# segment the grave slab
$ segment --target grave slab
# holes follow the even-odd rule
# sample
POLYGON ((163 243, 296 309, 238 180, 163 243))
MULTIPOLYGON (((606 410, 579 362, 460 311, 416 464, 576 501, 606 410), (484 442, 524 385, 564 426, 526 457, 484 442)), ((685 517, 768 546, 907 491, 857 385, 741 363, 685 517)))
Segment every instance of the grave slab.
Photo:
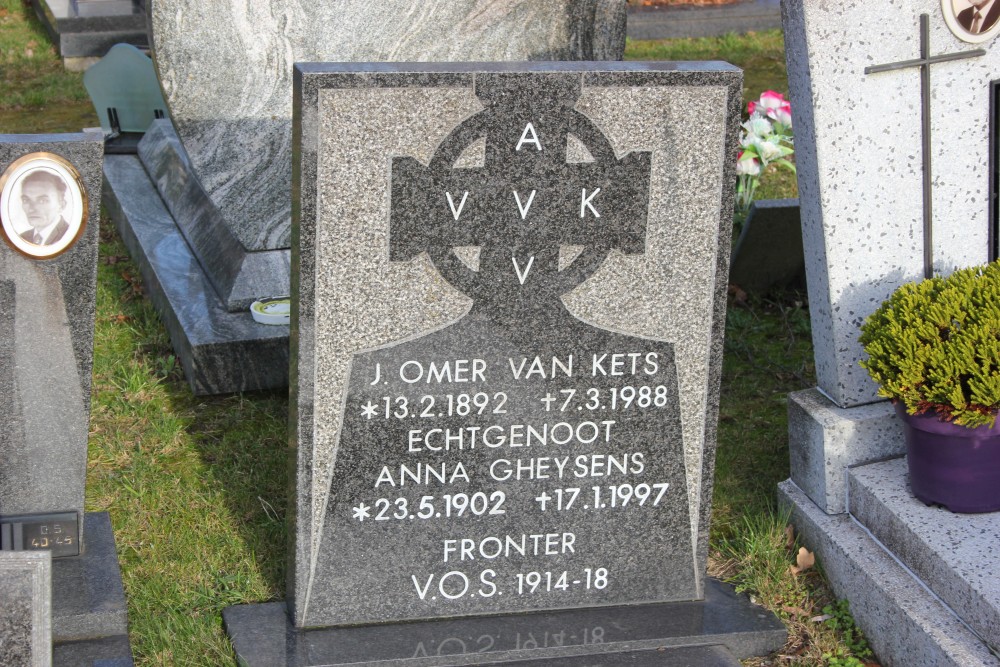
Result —
POLYGON ((778 199, 753 201, 733 253, 729 282, 749 292, 762 293, 773 287, 782 288, 800 284, 804 286, 804 265, 798 199, 778 199))
POLYGON ((292 64, 298 62, 553 60, 621 60, 625 36, 624 0, 517 0, 485 6, 478 0, 456 0, 428 5, 420 0, 396 0, 374 4, 360 1, 325 3, 292 1, 281 3, 283 11, 236 1, 206 3, 200 0, 161 0, 152 5, 150 21, 157 69, 177 132, 191 160, 193 171, 232 233, 248 251, 286 248, 290 246, 292 157, 292 64))
POLYGON ((984 263, 989 259, 991 163, 990 136, 991 83, 1000 69, 1000 51, 993 42, 962 41, 950 27, 941 0, 916 0, 907 3, 862 1, 790 0, 782 4, 790 92, 795 125, 797 170, 818 386, 842 408, 878 401, 875 384, 858 364, 863 355, 858 339, 860 323, 900 284, 924 277, 924 215, 926 211, 934 229, 929 237, 930 263, 935 273, 946 274, 959 267, 984 263), (914 66, 921 56, 921 15, 927 15, 928 55, 936 59, 928 67, 930 88, 922 94, 920 67, 914 66), (912 66, 865 71, 868 67, 908 62, 912 66), (929 104, 926 133, 920 117, 924 98, 929 104), (924 165, 930 168, 928 186, 924 188, 924 165), (929 140, 926 157, 921 148, 925 133, 929 140))
POLYGON ((285 387, 288 381, 288 327, 256 323, 248 311, 230 313, 218 299, 211 283, 185 241, 138 158, 134 156, 116 155, 106 157, 104 194, 107 210, 131 255, 140 267, 145 288, 166 326, 173 346, 192 390, 197 396, 285 387))
POLYGON ((849 467, 904 454, 906 446, 902 429, 891 403, 887 401, 851 408, 840 408, 819 390, 814 388, 788 394, 788 428, 790 447, 791 478, 821 509, 830 514, 847 512, 847 475, 849 467))
POLYGON ((769 30, 781 27, 780 0, 744 0, 740 2, 722 6, 704 5, 683 5, 652 7, 629 4, 628 11, 627 36, 632 39, 649 40, 719 36, 731 33, 743 34, 747 32, 769 30))
MULTIPOLYGON (((46 552, 51 558, 52 637, 55 642, 99 639, 127 635, 126 606, 108 514, 84 514, 84 505, 92 366, 103 149, 101 134, 85 133, 68 135, 0 135, 0 299, 5 317, 0 328, 0 397, 7 423, 0 433, 0 550, 16 553, 46 552)), ((131 658, 128 651, 109 658, 131 658)))
POLYGON ((852 468, 849 475, 851 514, 997 652, 1000 652, 1000 581, 995 575, 1000 569, 1000 556, 996 548, 1000 541, 1000 513, 970 514, 955 514, 943 508, 928 506, 913 497, 908 488, 906 457, 852 468))
POLYGON ((375 626, 298 630, 292 625, 283 602, 237 606, 224 609, 224 621, 239 658, 248 667, 379 664, 415 667, 439 667, 480 664, 563 664, 575 666, 618 664, 732 665, 734 659, 767 654, 782 647, 787 633, 778 619, 718 580, 708 579, 704 601, 578 610, 375 626), (695 647, 718 646, 707 654, 693 653, 695 647), (649 656, 651 650, 663 664, 649 656))
MULTIPOLYGON (((418 0, 383 2, 306 3, 290 0, 281 12, 239 2, 208 3, 185 0, 165 0, 150 7, 157 66, 173 119, 188 157, 179 163, 191 169, 170 172, 173 181, 153 178, 172 213, 191 205, 172 200, 168 193, 183 193, 195 182, 219 215, 177 219, 197 261, 189 269, 203 275, 190 279, 192 289, 212 285, 220 291, 192 291, 192 298, 214 312, 241 310, 249 300, 287 294, 290 233, 291 183, 291 94, 293 62, 326 59, 352 61, 385 59, 422 61, 447 59, 528 60, 571 58, 620 59, 624 47, 625 13, 623 0, 525 0, 491 5, 485 12, 477 0, 428 5, 418 0), (238 241, 239 253, 228 242, 221 248, 208 243, 222 235, 238 241)), ((171 335, 176 349, 189 346, 184 339, 200 336, 187 328, 187 318, 162 310, 163 319, 179 321, 182 330, 171 335)), ((252 348, 254 341, 237 332, 234 339, 217 338, 220 347, 252 348)), ((241 368, 197 368, 195 373, 241 376, 241 368)), ((252 378, 247 385, 220 384, 222 391, 251 390, 262 386, 252 378)), ((260 357, 271 355, 269 338, 260 340, 260 357)), ((115 193, 124 200, 129 193, 115 193)))
POLYGON ((106 0, 30 0, 36 13, 57 48, 59 55, 65 59, 99 58, 105 55, 115 44, 125 43, 144 48, 148 45, 147 34, 145 0, 110 1, 106 0))
POLYGON ((60 555, 78 554, 81 538, 89 419, 103 143, 99 135, 0 135, 0 169, 5 181, 2 206, 4 242, 0 242, 0 297, 5 316, 0 328, 0 399, 7 424, 0 432, 0 542, 3 549, 26 548, 32 539, 45 540, 40 534, 51 515, 59 515, 60 555), (65 190, 54 236, 37 244, 23 238, 32 227, 19 205, 25 181, 41 177, 43 189, 56 188, 43 180, 57 177, 65 190))
POLYGON ((92 639, 127 634, 126 603, 109 515, 102 512, 84 514, 85 541, 83 554, 79 556, 53 559, 52 576, 53 618, 53 639, 58 642, 92 639))
POLYGON ((836 595, 850 599, 850 612, 866 635, 875 653, 885 667, 998 667, 1000 661, 976 635, 945 605, 873 538, 870 533, 848 514, 827 515, 789 479, 779 485, 779 503, 792 511, 792 521, 803 545, 815 552, 836 595))
POLYGON ((566 63, 456 65, 452 64, 297 65, 297 184, 301 198, 292 286, 298 326, 293 345, 293 396, 297 445, 296 554, 290 573, 295 623, 301 627, 701 598, 703 591, 728 258, 733 164, 721 159, 735 142, 740 73, 727 63, 566 63), (526 595, 523 567, 543 567, 557 576, 545 595, 526 595), (609 496, 621 484, 640 489, 645 501, 628 512, 609 496), (456 493, 477 507, 466 528, 449 504, 456 493), (645 403, 624 405, 617 397, 644 388, 645 403), (479 246, 479 255, 450 253, 452 246, 479 246), (476 397, 476 414, 457 407, 476 397), (493 555, 476 558, 471 543, 493 555), (586 246, 574 254, 559 246, 586 246), (604 590, 609 571, 617 583, 604 590))
POLYGON ((50 667, 52 662, 51 599, 51 554, 47 552, 22 552, 0 551, 0 599, 3 603, 0 607, 0 664, 23 667, 50 667))

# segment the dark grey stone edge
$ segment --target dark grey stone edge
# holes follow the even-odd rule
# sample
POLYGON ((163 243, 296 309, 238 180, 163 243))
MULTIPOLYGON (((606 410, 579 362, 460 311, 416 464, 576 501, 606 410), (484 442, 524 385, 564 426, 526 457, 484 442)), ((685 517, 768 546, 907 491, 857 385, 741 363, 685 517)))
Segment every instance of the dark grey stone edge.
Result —
POLYGON ((791 510, 792 521, 803 545, 815 552, 836 595, 849 600, 851 614, 868 639, 881 664, 891 667, 1000 667, 1000 661, 946 606, 878 544, 865 529, 847 514, 827 515, 790 479, 778 484, 779 505, 791 510))
POLYGON ((298 630, 292 626, 284 601, 233 606, 223 610, 223 624, 233 644, 238 663, 247 667, 369 665, 384 667, 451 667, 580 656, 620 655, 627 652, 718 645, 740 659, 768 655, 783 647, 788 633, 778 618, 718 580, 709 579, 705 601, 612 607, 586 608, 562 611, 425 621, 373 626, 298 630), (597 623, 608 630, 603 642, 531 648, 522 648, 441 656, 424 656, 407 649, 395 657, 386 654, 385 646, 409 645, 408 634, 415 645, 433 636, 508 636, 517 631, 538 633, 545 627, 585 627, 597 623), (323 647, 333 647, 339 656, 323 655, 323 647), (608 637, 613 632, 621 633, 617 638, 608 637), (358 651, 369 656, 359 658, 358 651))
POLYGON ((247 251, 227 225, 223 217, 202 187, 178 136, 168 118, 153 122, 138 145, 138 155, 173 219, 218 295, 230 312, 244 311, 256 299, 290 294, 290 249, 247 251))
POLYGON ((664 39, 721 36, 730 32, 740 34, 753 31, 769 30, 782 27, 779 4, 776 0, 752 0, 731 5, 716 7, 711 6, 663 8, 628 7, 626 37, 636 40, 659 40, 664 39))
POLYGON ((196 396, 280 388, 288 385, 288 327, 263 325, 254 322, 249 312, 230 313, 219 300, 139 161, 135 156, 115 155, 105 159, 104 192, 105 206, 142 274, 145 287, 170 336, 172 344, 193 392, 196 396))
POLYGON ((62 57, 102 57, 115 44, 124 42, 140 47, 146 47, 148 43, 145 14, 139 14, 99 17, 57 18, 49 8, 47 0, 31 0, 35 13, 62 57))
POLYGON ((97 639, 55 643, 52 650, 53 654, 52 667, 133 667, 134 663, 128 636, 124 635, 117 635, 97 639))
MULTIPOLYGON (((997 649, 1000 645, 1000 611, 991 600, 983 596, 961 573, 956 571, 910 524, 893 511, 879 495, 876 489, 872 489, 849 468, 847 479, 851 514, 908 568, 948 605, 985 641, 997 649)), ((906 475, 907 467, 905 457, 872 464, 879 472, 879 478, 891 474, 902 480, 906 475)), ((949 521, 966 523, 966 515, 956 515, 939 508, 948 514, 941 522, 924 528, 929 531, 949 531, 949 521)), ((912 503, 923 506, 922 502, 913 497, 912 503)))
POLYGON ((53 641, 60 642, 97 639, 127 634, 127 609, 116 549, 109 515, 105 511, 84 514, 84 552, 80 556, 52 559, 52 627, 53 641))
MULTIPOLYGON (((501 62, 381 62, 373 63, 295 62, 293 84, 298 77, 334 73, 345 75, 338 78, 336 86, 341 88, 360 87, 420 87, 430 85, 439 86, 470 87, 476 74, 504 73, 515 74, 562 73, 578 73, 583 75, 583 86, 622 86, 621 75, 637 75, 636 84, 656 85, 665 82, 657 76, 676 77, 681 74, 701 77, 724 76, 742 76, 742 70, 725 61, 505 61, 501 62), (400 73, 415 75, 404 80, 399 78, 400 73)), ((701 85, 725 85, 726 80, 705 79, 701 85)), ((329 84, 320 87, 333 87, 329 84)))

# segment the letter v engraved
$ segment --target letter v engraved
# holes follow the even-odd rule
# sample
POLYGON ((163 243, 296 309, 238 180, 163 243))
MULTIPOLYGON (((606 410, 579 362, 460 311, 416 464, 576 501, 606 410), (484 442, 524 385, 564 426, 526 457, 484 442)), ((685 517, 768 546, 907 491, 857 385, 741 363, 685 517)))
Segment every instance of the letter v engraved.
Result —
POLYGON ((452 196, 450 192, 446 192, 447 201, 456 221, 459 219, 468 195, 468 191, 465 191, 456 211, 456 208, 452 196))
POLYGON ((513 191, 514 196, 523 221, 531 207, 536 190, 532 190, 526 204, 522 205, 521 200, 517 191, 513 191))
POLYGON ((512 257, 512 261, 517 275, 520 283, 522 286, 524 284, 528 274, 530 271, 534 260, 534 256, 531 256, 523 272, 523 274, 519 266, 516 257, 512 257))

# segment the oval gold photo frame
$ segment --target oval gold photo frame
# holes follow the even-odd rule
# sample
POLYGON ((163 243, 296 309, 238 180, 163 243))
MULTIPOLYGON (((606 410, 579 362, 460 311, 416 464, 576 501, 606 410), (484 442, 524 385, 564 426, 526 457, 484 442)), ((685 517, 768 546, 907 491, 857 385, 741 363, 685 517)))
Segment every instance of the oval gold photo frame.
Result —
POLYGON ((995 15, 985 31, 974 33, 967 28, 959 18, 959 15, 965 11, 967 5, 972 4, 966 0, 941 0, 942 13, 946 23, 952 33, 960 40, 969 43, 980 43, 988 41, 1000 34, 1000 0, 995 0, 989 11, 995 15))
POLYGON ((85 230, 89 211, 89 201, 83 181, 77 169, 63 157, 49 152, 34 152, 23 156, 11 163, 0 177, 0 234, 6 244, 21 255, 34 259, 49 259, 59 256, 74 246, 85 230), (58 191, 55 178, 65 183, 65 190, 59 194, 58 208, 59 219, 40 230, 47 232, 48 238, 39 243, 26 237, 34 229, 23 207, 23 196, 21 189, 24 180, 35 174, 44 174, 53 189, 58 191))

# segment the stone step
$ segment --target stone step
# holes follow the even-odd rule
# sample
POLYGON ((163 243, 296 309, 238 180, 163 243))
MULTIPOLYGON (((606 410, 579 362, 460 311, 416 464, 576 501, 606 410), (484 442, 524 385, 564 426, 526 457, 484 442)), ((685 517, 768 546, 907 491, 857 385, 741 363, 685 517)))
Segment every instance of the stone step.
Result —
POLYGON ((906 458, 897 458, 854 468, 849 471, 848 500, 850 513, 883 545, 938 596, 994 650, 1000 648, 1000 537, 1000 512, 981 514, 955 514, 944 508, 926 505, 912 496, 908 487, 906 458))
POLYGON ((471 665, 513 665, 559 667, 661 666, 694 667, 738 667, 740 658, 767 655, 783 647, 788 633, 776 616, 755 605, 729 585, 710 578, 706 581, 705 600, 616 607, 582 608, 500 616, 485 616, 368 626, 297 629, 291 625, 283 601, 227 607, 223 612, 224 625, 232 640, 239 664, 248 667, 377 665, 381 667, 461 667, 471 665))
POLYGON ((793 521, 803 545, 817 553, 820 563, 837 597, 849 599, 851 613, 868 638, 883 667, 1000 667, 1000 661, 976 635, 937 597, 930 592, 874 539, 870 533, 848 514, 828 515, 789 479, 778 485, 781 506, 791 508, 793 521))

